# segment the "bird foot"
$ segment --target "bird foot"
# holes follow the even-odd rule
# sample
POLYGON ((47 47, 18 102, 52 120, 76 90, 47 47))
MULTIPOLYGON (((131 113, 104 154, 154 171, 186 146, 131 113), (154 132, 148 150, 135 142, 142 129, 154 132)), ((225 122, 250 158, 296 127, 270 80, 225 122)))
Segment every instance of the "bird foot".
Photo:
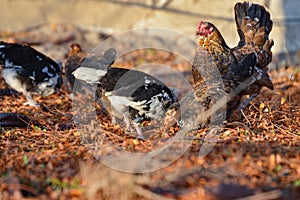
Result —
POLYGON ((27 102, 26 102, 22 105, 26 105, 38 108, 39 107, 40 107, 38 103, 35 101, 33 99, 30 93, 26 91, 21 92, 23 93, 27 100, 27 102))
POLYGON ((38 103, 32 100, 33 101, 28 101, 24 103, 23 104, 23 105, 27 106, 36 107, 34 108, 39 108, 40 106, 38 103))
POLYGON ((145 138, 139 126, 137 126, 139 125, 134 123, 134 128, 136 129, 137 133, 137 139, 141 140, 145 140, 145 138))
POLYGON ((145 140, 145 138, 139 126, 137 125, 139 124, 133 124, 133 128, 132 126, 126 127, 125 128, 125 132, 129 135, 135 137, 137 138, 135 139, 144 140, 145 140))
POLYGON ((252 95, 243 102, 238 108, 238 115, 241 120, 242 116, 245 116, 244 112, 243 112, 245 107, 247 107, 252 100, 257 96, 257 94, 253 94, 255 95, 252 95))
POLYGON ((111 119, 111 123, 112 125, 116 125, 117 123, 117 118, 114 116, 112 116, 111 119))
POLYGON ((123 117, 125 124, 126 127, 125 128, 126 132, 128 130, 131 132, 135 132, 135 131, 137 132, 137 136, 136 138, 141 140, 145 140, 145 139, 139 126, 137 123, 133 122, 134 129, 132 128, 130 120, 128 116, 128 114, 123 114, 123 117))

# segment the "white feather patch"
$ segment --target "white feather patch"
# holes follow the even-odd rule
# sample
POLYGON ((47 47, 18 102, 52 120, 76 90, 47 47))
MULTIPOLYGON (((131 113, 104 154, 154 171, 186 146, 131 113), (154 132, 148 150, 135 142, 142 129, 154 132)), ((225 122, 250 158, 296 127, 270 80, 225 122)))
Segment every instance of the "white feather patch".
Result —
POLYGON ((2 75, 8 85, 14 89, 19 92, 22 92, 26 90, 25 86, 23 85, 17 77, 18 75, 15 69, 13 68, 3 68, 2 73, 2 75))
POLYGON ((128 106, 130 103, 130 102, 127 97, 111 95, 111 93, 106 91, 105 96, 107 96, 111 104, 115 111, 117 111, 117 112, 122 114, 123 113, 127 112, 128 106))
POLYGON ((35 57, 40 61, 42 61, 42 58, 38 56, 35 57))
POLYGON ((56 92, 55 87, 58 83, 58 81, 60 77, 60 75, 55 75, 57 76, 54 76, 49 79, 47 78, 43 80, 45 81, 38 84, 38 88, 37 93, 38 93, 44 96, 48 96, 56 92))
POLYGON ((83 67, 79 67, 72 73, 75 77, 77 79, 82 80, 90 84, 99 83, 99 79, 107 73, 107 70, 103 70, 92 68, 83 67))
POLYGON ((14 64, 12 61, 11 63, 9 59, 5 59, 4 67, 11 68, 22 68, 22 66, 14 65, 14 64))
POLYGON ((135 101, 129 101, 129 106, 139 111, 139 114, 143 114, 145 112, 144 108, 148 107, 144 104, 148 101, 146 100, 141 101, 133 102, 135 101))
POLYGON ((53 77, 55 75, 51 73, 50 74, 48 66, 45 66, 42 70, 42 72, 47 74, 49 77, 53 77))
POLYGON ((263 71, 259 68, 257 67, 253 68, 257 71, 258 75, 256 78, 258 80, 260 80, 262 77, 263 71))

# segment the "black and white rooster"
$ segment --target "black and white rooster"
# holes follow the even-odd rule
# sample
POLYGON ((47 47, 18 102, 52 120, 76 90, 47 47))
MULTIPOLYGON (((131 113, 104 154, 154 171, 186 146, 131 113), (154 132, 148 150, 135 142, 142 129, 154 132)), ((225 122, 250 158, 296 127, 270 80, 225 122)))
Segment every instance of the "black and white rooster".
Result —
POLYGON ((12 43, 8 43, 1 41, 0 44, 0 64, 3 68, 2 73, 3 78, 10 87, 26 96, 27 100, 26 104, 32 106, 38 106, 37 102, 34 101, 30 93, 36 93, 43 96, 47 96, 56 93, 60 88, 62 84, 61 68, 57 63, 48 57, 27 45, 12 43))
POLYGON ((110 65, 114 62, 117 53, 115 49, 111 48, 104 52, 103 56, 97 64, 89 61, 85 62, 83 61, 82 65, 73 72, 76 79, 82 80, 90 84, 97 84, 97 92, 96 90, 97 97, 108 100, 112 108, 112 115, 118 117, 122 116, 128 129, 131 119, 140 139, 144 138, 139 125, 141 122, 149 120, 163 120, 170 106, 178 100, 173 90, 169 89, 165 84, 156 78, 148 74, 141 71, 122 68, 113 67, 110 65))

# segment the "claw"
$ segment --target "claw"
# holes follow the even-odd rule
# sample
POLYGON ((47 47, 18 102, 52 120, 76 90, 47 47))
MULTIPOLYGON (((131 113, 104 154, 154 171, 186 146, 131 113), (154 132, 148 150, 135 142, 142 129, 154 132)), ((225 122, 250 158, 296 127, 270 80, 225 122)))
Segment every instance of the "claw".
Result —
POLYGON ((259 94, 254 94, 252 95, 248 98, 239 106, 238 111, 239 118, 243 117, 242 116, 242 115, 244 108, 248 106, 251 101, 255 98, 257 98, 255 97, 259 94))
POLYGON ((36 102, 34 101, 28 101, 24 103, 23 104, 23 105, 27 105, 32 107, 36 107, 37 108, 41 106, 36 102))
MULTIPOLYGON (((144 135, 143 135, 141 130, 139 126, 139 124, 138 124, 134 122, 133 121, 133 125, 137 133, 137 139, 144 140, 145 140, 145 139, 144 135)), ((130 120, 127 114, 123 114, 123 118, 126 126, 126 130, 133 128, 131 126, 130 120)))
POLYGON ((37 107, 35 108, 39 107, 39 104, 35 101, 33 99, 30 94, 31 93, 25 92, 22 93, 25 95, 25 96, 27 100, 28 101, 23 104, 24 105, 29 105, 27 106, 37 107))
POLYGON ((137 132, 137 139, 141 140, 145 140, 145 139, 144 135, 143 135, 141 130, 138 125, 139 124, 133 123, 133 125, 137 132))

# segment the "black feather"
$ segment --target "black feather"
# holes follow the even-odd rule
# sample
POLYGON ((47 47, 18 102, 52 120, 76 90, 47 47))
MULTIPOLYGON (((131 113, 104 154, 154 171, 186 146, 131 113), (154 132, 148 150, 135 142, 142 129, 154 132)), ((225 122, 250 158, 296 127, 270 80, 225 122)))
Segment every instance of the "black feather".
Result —
POLYGON ((31 97, 30 93, 37 93, 44 96, 50 95, 58 91, 62 84, 61 67, 54 61, 50 58, 31 47, 23 44, 8 43, 1 41, 0 44, 0 63, 3 67, 2 72, 3 77, 8 84, 14 89, 19 92, 23 93, 26 97, 30 105, 36 105, 36 103, 31 97))

